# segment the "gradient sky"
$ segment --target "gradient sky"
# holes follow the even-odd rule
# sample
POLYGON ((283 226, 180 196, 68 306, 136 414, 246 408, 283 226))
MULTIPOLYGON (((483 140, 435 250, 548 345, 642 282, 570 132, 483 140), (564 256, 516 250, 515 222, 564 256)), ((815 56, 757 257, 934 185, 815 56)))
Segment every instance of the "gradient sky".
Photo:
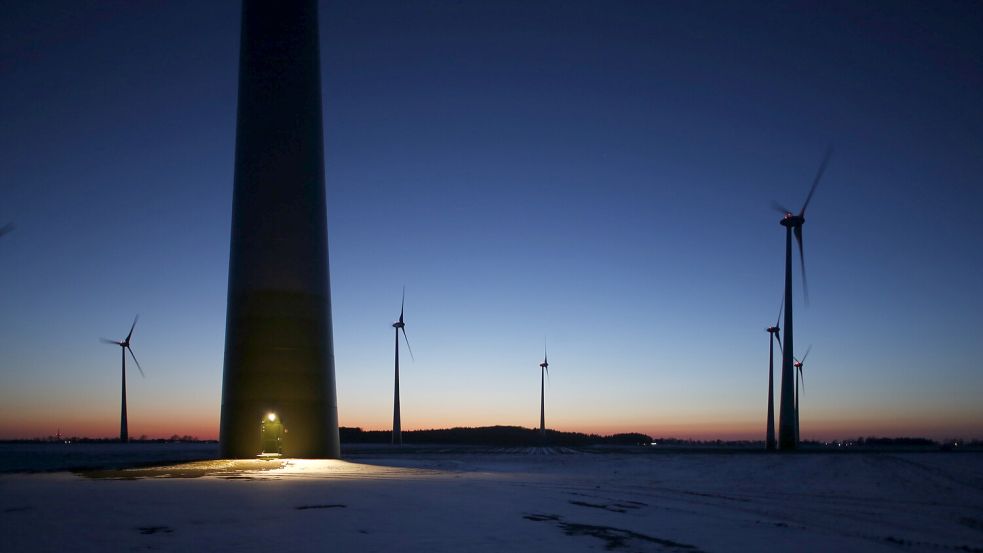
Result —
MULTIPOLYGON (((983 9, 978 2, 547 2, 322 2, 321 19, 326 182, 340 424, 388 430, 392 414, 392 323, 405 283, 407 332, 417 359, 401 368, 403 428, 538 423, 539 370, 544 336, 549 342, 552 381, 547 390, 547 424, 556 429, 606 433, 636 430, 657 436, 764 439, 768 338, 782 295, 784 232, 771 200, 799 209, 827 143, 836 151, 808 213, 804 232, 811 302, 805 309, 796 271, 796 353, 811 343, 801 413, 803 438, 899 435, 983 438, 983 376, 978 360, 983 336, 983 9)), ((141 314, 132 345, 148 376, 128 372, 130 435, 217 437, 221 389, 235 128, 239 17, 238 1, 3 1, 0 7, 0 221, 18 227, 0 240, 0 438, 63 434, 114 436, 119 424, 119 351, 97 339, 122 339, 137 312, 141 314)))

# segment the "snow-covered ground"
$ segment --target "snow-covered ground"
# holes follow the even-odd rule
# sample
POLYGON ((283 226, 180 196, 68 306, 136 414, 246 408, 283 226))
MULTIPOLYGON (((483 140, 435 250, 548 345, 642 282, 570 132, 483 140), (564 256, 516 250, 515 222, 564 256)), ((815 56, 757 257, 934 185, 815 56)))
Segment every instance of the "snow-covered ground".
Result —
POLYGON ((352 454, 347 461, 282 460, 204 461, 163 467, 66 473, 0 475, 0 550, 6 551, 455 551, 983 551, 983 453, 848 454, 664 453, 635 454, 568 449, 493 450, 442 449, 394 453, 378 448, 352 454))

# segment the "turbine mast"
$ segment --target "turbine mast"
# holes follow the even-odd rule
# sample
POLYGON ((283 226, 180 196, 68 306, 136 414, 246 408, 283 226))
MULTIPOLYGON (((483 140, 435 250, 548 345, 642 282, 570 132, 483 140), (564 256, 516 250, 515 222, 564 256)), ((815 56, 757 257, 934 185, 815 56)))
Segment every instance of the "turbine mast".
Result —
POLYGON ((127 416, 126 393, 126 379, 125 375, 126 355, 126 348, 121 346, 122 362, 122 367, 121 372, 122 380, 121 403, 120 443, 128 443, 128 429, 127 416))
POLYGON ((776 449, 774 418, 774 394, 773 375, 774 347, 775 335, 769 328, 769 340, 770 344, 769 361, 768 392, 767 418, 766 441, 766 450, 772 450, 776 449))
POLYGON ((242 0, 235 152, 224 364, 220 429, 220 455, 224 458, 252 458, 262 451, 259 421, 272 410, 284 428, 281 454, 292 458, 339 458, 340 450, 329 278, 320 55, 317 0, 242 0))
POLYGON ((544 359, 542 363, 540 363, 541 373, 541 403, 540 432, 541 438, 545 438, 546 431, 545 426, 545 376, 548 375, 548 353, 546 348, 545 339, 544 341, 544 359))
POLYGON ((540 434, 545 437, 545 393, 544 391, 545 365, 541 365, 541 407, 540 430, 540 434))
POLYGON ((781 450, 794 450, 797 446, 795 422, 795 380, 793 362, 794 341, 793 332, 792 262, 792 224, 787 217, 782 223, 786 228, 786 247, 784 317, 785 321, 783 329, 784 338, 782 352, 782 362, 779 423, 779 446, 781 450))
POLYGON ((799 425, 799 376, 797 371, 796 371, 795 404, 795 438, 797 444, 800 440, 799 425))
POLYGON ((400 407, 399 378, 399 326, 393 324, 395 332, 395 375, 394 398, 393 428, 392 433, 392 445, 402 445, 401 432, 400 407))

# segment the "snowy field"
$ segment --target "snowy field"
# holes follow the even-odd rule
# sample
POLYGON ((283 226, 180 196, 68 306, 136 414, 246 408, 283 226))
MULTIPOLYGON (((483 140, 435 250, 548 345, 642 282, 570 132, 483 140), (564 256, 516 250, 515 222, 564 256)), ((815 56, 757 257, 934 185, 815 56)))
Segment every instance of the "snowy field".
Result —
POLYGON ((77 470, 93 468, 121 468, 138 465, 170 463, 218 458, 219 450, 217 443, 161 443, 139 442, 123 444, 117 443, 71 443, 51 442, 29 443, 0 443, 0 472, 43 472, 57 470, 77 470))
POLYGON ((757 453, 631 453, 627 451, 554 448, 508 449, 426 448, 398 452, 381 447, 350 450, 347 461, 279 460, 203 461, 159 467, 0 475, 0 551, 40 551, 496 551, 983 551, 983 453, 816 453, 784 455, 757 453))

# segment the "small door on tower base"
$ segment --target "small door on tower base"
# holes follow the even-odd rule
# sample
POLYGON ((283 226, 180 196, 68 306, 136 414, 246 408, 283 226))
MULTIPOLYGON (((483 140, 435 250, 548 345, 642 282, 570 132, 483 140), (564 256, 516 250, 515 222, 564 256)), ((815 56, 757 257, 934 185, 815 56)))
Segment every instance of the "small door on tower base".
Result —
POLYGON ((271 412, 262 418, 260 433, 261 431, 261 456, 278 456, 282 454, 283 441, 285 430, 282 421, 277 414, 271 412))

